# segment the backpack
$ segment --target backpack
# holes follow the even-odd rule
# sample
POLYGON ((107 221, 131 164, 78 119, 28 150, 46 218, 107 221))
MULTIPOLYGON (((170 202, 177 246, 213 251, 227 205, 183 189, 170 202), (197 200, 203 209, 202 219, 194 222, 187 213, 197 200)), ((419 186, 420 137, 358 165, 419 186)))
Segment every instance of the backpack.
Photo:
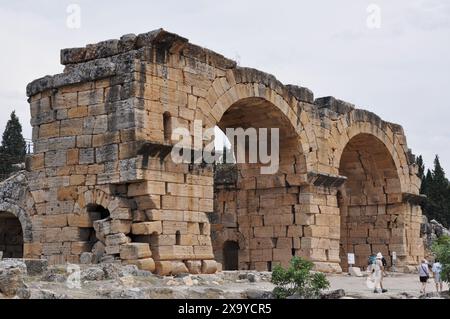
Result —
POLYGON ((386 267, 387 266, 387 262, 385 258, 383 256, 382 261, 383 267, 386 267))

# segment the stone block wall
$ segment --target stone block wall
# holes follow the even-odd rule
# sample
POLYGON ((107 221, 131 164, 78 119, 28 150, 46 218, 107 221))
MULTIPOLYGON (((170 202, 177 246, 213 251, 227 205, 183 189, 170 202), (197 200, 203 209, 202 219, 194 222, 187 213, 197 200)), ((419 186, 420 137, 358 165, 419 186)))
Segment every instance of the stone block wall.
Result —
MULTIPOLYGON (((160 29, 144 34, 129 35, 80 48, 61 50, 61 61, 65 68, 64 73, 35 80, 27 86, 33 127, 34 152, 11 207, 10 186, 0 186, 0 211, 11 211, 19 220, 24 230, 24 255, 47 258, 50 263, 80 262, 82 253, 90 252, 93 260, 120 260, 163 274, 186 272, 213 272, 218 268, 214 260, 223 261, 223 245, 228 241, 239 243, 238 264, 240 268, 266 270, 278 263, 285 265, 293 255, 303 256, 315 262, 317 270, 338 271, 345 266, 345 253, 355 250, 359 263, 365 260, 369 251, 402 252, 402 263, 414 263, 423 255, 418 230, 421 213, 418 207, 420 181, 402 129, 350 104, 330 97, 315 100, 311 90, 293 85, 283 85, 272 76, 257 70, 239 67, 232 61, 216 53, 189 43, 186 39, 160 29), (271 175, 261 174, 262 164, 238 164, 236 182, 226 187, 214 181, 214 167, 203 163, 175 163, 170 155, 177 141, 171 134, 178 128, 186 128, 192 134, 216 126, 223 128, 278 128, 280 133, 280 163, 278 172, 271 175), (370 160, 363 164, 354 160, 359 151, 365 153, 370 160)), ((204 139, 194 149, 210 143, 204 139)))

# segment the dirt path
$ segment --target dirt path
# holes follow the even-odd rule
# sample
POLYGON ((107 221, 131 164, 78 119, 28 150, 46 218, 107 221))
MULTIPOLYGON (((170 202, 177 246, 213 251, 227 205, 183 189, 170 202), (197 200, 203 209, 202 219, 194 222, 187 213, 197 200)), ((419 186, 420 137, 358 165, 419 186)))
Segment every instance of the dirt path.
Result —
MULTIPOLYGON (((346 293, 346 296, 352 296, 360 298, 375 298, 380 299, 391 298, 402 293, 406 293, 414 297, 420 297, 420 285, 418 275, 414 274, 397 274, 389 274, 388 277, 385 277, 383 282, 384 288, 388 290, 388 292, 383 294, 374 294, 366 285, 366 277, 355 277, 343 275, 328 275, 327 277, 331 284, 331 290, 340 289, 344 289, 346 293)), ((433 279, 430 279, 428 283, 426 292, 435 292, 435 283, 433 279)), ((449 289, 448 285, 444 283, 444 291, 449 289)))

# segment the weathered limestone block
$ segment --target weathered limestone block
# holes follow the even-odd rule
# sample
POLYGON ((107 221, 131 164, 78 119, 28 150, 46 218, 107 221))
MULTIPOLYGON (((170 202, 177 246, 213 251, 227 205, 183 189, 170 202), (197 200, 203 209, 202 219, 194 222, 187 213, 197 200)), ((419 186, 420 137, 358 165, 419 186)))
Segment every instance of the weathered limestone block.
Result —
POLYGON ((184 263, 180 261, 172 261, 172 275, 176 275, 180 274, 189 273, 189 271, 185 264, 186 263, 184 263))
POLYGON ((71 214, 67 215, 68 223, 69 226, 76 227, 81 227, 86 228, 93 227, 94 222, 101 219, 101 214, 98 212, 89 212, 91 213, 77 214, 71 214))
POLYGON ((126 235, 122 233, 118 233, 118 234, 107 235, 105 238, 105 242, 106 246, 119 246, 123 244, 129 243, 131 242, 131 238, 127 237, 126 235))
POLYGON ((167 276, 171 274, 172 272, 172 262, 170 261, 156 261, 155 263, 156 273, 159 275, 163 276, 167 276))
POLYGON ((212 274, 216 273, 217 269, 217 265, 216 261, 212 260, 202 260, 202 267, 201 269, 203 274, 212 274))
POLYGON ((149 222, 135 223, 131 225, 132 229, 131 230, 132 234, 137 235, 149 235, 158 234, 158 235, 162 233, 162 225, 161 221, 158 221, 154 222, 149 222))
POLYGON ((8 269, 0 269, 0 292, 8 297, 12 297, 16 295, 20 289, 24 288, 25 286, 23 279, 23 275, 22 271, 18 268, 12 268, 8 269))
POLYGON ((129 243, 120 246, 120 255, 121 259, 130 260, 137 259, 141 259, 148 258, 152 256, 150 249, 149 244, 145 243, 129 243))
POLYGON ((124 261, 125 264, 130 264, 135 265, 141 270, 149 271, 151 272, 155 272, 156 268, 156 266, 154 260, 151 258, 144 258, 146 259, 127 260, 124 261))
POLYGON ((202 262, 199 260, 189 260, 185 262, 186 265, 190 274, 201 274, 202 270, 202 262))

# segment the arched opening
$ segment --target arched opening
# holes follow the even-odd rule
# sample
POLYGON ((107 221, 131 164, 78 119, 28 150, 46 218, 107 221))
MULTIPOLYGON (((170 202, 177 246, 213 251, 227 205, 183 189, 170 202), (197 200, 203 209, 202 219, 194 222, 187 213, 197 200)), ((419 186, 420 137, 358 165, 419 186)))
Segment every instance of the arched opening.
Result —
POLYGON ((87 210, 88 214, 96 220, 99 219, 105 219, 111 216, 109 210, 100 205, 94 204, 90 204, 88 205, 87 206, 87 210))
POLYGON ((348 253, 355 253, 355 266, 363 268, 367 266, 368 257, 372 254, 382 253, 388 261, 393 245, 402 242, 402 235, 398 228, 398 217, 401 213, 401 187, 395 164, 391 155, 385 145, 375 136, 368 134, 359 134, 351 139, 346 146, 342 154, 339 171, 340 175, 346 176, 347 180, 338 193, 338 201, 341 216, 340 243, 340 252, 341 266, 344 270, 348 269, 347 258, 348 253))
POLYGON ((300 254, 300 246, 301 226, 296 224, 295 214, 299 212, 299 193, 303 182, 302 178, 306 172, 306 166, 298 134, 290 121, 275 105, 261 98, 249 98, 238 101, 228 108, 217 125, 226 135, 232 147, 230 153, 234 158, 236 164, 226 164, 224 168, 215 172, 214 214, 210 216, 212 233, 213 247, 216 258, 224 263, 226 270, 225 250, 220 238, 228 238, 223 233, 234 233, 242 235, 244 245, 232 246, 234 262, 238 259, 238 264, 233 264, 233 268, 266 271, 271 268, 272 263, 287 265, 292 257, 293 250, 300 254), (244 143, 239 144, 237 138, 230 135, 229 129, 241 129, 248 133, 254 132, 257 138, 255 145, 251 145, 253 139, 247 135, 244 143), (260 152, 265 144, 269 161, 263 161, 260 152), (279 136, 271 135, 273 129, 278 129, 279 136), (269 166, 276 167, 272 172, 265 171, 269 166), (267 139, 262 139, 263 133, 267 133, 267 139))
POLYGON ((6 212, 0 212, 0 251, 3 251, 3 258, 23 258, 23 232, 21 224, 18 218, 14 215, 10 213, 6 212))
POLYGON ((226 270, 238 270, 239 268, 239 245, 237 242, 233 241, 226 241, 223 246, 223 269, 226 270))

